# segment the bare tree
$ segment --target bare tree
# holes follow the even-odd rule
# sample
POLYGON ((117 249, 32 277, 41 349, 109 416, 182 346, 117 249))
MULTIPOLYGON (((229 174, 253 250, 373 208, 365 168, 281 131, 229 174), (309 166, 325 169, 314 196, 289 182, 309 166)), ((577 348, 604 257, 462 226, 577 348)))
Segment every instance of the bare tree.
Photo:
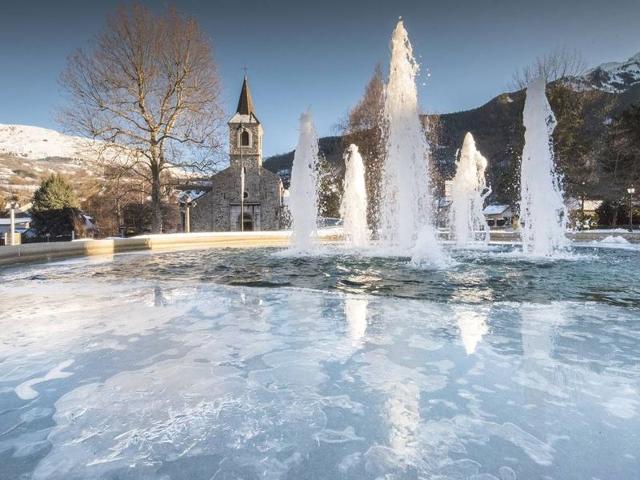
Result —
POLYGON ((61 76, 61 84, 68 97, 68 104, 62 112, 62 121, 71 131, 103 141, 93 143, 99 150, 100 158, 110 165, 125 169, 131 174, 142 177, 150 189, 153 215, 152 232, 162 232, 162 210, 163 184, 173 170, 183 174, 212 169, 221 146, 220 128, 223 124, 223 114, 220 105, 220 84, 209 41, 194 19, 183 16, 171 8, 158 15, 137 3, 129 8, 121 8, 107 19, 106 28, 91 43, 87 50, 78 50, 69 57, 67 67, 61 76))
POLYGON ((582 75, 586 70, 586 63, 580 52, 576 50, 559 49, 539 57, 531 64, 521 69, 514 73, 511 84, 511 88, 518 90, 525 89, 533 79, 541 77, 545 79, 546 83, 550 83, 562 79, 567 80, 582 75))

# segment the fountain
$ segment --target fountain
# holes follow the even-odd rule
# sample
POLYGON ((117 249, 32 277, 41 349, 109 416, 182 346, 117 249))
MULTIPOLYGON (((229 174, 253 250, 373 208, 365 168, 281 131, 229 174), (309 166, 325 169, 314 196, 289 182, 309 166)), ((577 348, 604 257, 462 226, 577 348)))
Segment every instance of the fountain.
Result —
POLYGON ((289 209, 291 214, 292 226, 291 246, 295 250, 302 252, 312 250, 316 243, 317 235, 317 209, 318 202, 317 183, 318 142, 310 111, 301 115, 299 137, 295 151, 291 174, 291 184, 289 200, 289 209))
POLYGON ((351 144, 345 153, 345 169, 344 192, 340 208, 340 213, 343 220, 344 228, 344 234, 348 245, 355 247, 366 247, 369 243, 370 232, 368 228, 366 215, 367 209, 367 198, 365 182, 365 173, 363 161, 356 145, 351 144))
MULTIPOLYGON (((87 254, 87 259, 33 263, 30 247, 2 247, 30 261, 20 266, 0 266, 0 331, 0 446, 2 478, 235 478, 349 480, 368 478, 512 479, 521 478, 638 478, 640 327, 640 256, 636 245, 623 250, 575 245, 589 254, 572 256, 580 261, 513 260, 513 246, 503 241, 489 248, 455 250, 453 269, 426 272, 412 266, 441 264, 445 259, 433 223, 429 173, 429 149, 419 117, 415 78, 418 70, 403 23, 393 32, 391 70, 385 101, 387 154, 382 179, 379 236, 382 256, 353 255, 353 249, 317 248, 318 184, 318 143, 310 113, 302 114, 287 203, 292 217, 291 248, 282 255, 275 248, 288 232, 208 232, 67 244, 87 254), (113 255, 95 255, 108 246, 113 255)), ((565 247, 565 214, 550 141, 555 121, 544 92, 543 80, 530 85, 524 111, 525 141, 522 164, 523 245, 527 255, 551 255, 565 247)), ((452 222, 457 243, 487 242, 481 214, 487 163, 467 133, 458 162, 453 191, 452 222)), ((358 248, 372 242, 367 227, 363 161, 353 144, 346 151, 345 193, 341 207, 348 243, 358 248)), ((68 246, 58 242, 40 250, 58 255, 68 246)))
POLYGON ((523 117, 523 122, 525 129, 525 143, 522 156, 521 169, 521 194, 520 205, 522 228, 521 235, 524 253, 533 256, 550 256, 566 248, 568 242, 565 235, 567 216, 559 177, 555 171, 553 145, 551 136, 556 125, 556 120, 545 94, 545 82, 543 78, 537 78, 530 83, 527 89, 523 117))
POLYGON ((451 188, 451 194, 452 202, 450 210, 450 222, 452 236, 457 246, 464 246, 480 242, 486 244, 489 240, 489 229, 483 213, 483 206, 484 200, 491 190, 487 188, 485 177, 485 171, 487 167, 487 159, 477 150, 474 139, 471 133, 466 133, 451 188))
POLYGON ((429 149, 423 127, 419 115, 418 100, 415 79, 420 68, 414 58, 410 41, 401 19, 393 32, 391 43, 391 55, 389 79, 386 89, 384 112, 386 127, 386 152, 381 181, 380 224, 378 234, 382 245, 397 252, 413 252, 415 263, 442 263, 443 254, 437 240, 435 228, 432 223, 432 199, 430 191, 429 166, 429 149))

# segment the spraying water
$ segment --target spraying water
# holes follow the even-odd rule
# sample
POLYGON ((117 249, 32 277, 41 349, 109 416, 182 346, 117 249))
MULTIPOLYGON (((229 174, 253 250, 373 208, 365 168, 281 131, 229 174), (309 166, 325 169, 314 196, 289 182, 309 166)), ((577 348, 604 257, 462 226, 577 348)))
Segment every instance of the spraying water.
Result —
POLYGON ((365 173, 363 161, 356 145, 351 144, 345 153, 345 164, 346 168, 344 184, 344 192, 340 208, 340 214, 343 220, 345 236, 348 244, 355 247, 366 247, 369 243, 370 236, 366 218, 367 208, 367 197, 365 183, 365 173))
POLYGON ((471 133, 466 133, 459 159, 457 163, 456 173, 451 186, 451 193, 452 203, 450 209, 450 221, 452 236, 458 246, 462 246, 480 242, 486 244, 489 240, 489 228, 483 213, 484 200, 490 192, 486 185, 485 174, 487 163, 486 158, 477 150, 474 139, 471 133))
POLYGON ((384 110, 386 127, 386 145, 387 151, 381 179, 380 218, 379 235, 382 245, 405 251, 413 250, 418 257, 417 262, 442 262, 443 254, 437 241, 436 230, 432 223, 432 200, 430 192, 429 167, 429 149, 422 123, 419 116, 418 99, 415 81, 419 68, 414 58, 410 41, 401 19, 393 32, 391 43, 391 55, 389 79, 386 89, 384 110))
POLYGON ((299 139, 294 155, 291 176, 291 184, 289 200, 289 206, 292 222, 292 231, 291 244, 294 249, 302 251, 309 251, 315 246, 317 237, 317 220, 318 200, 316 176, 316 171, 318 159, 318 142, 310 111, 302 114, 300 118, 299 139))
POLYGON ((550 256, 568 246, 565 234, 567 217, 559 178, 555 171, 552 135, 556 125, 555 117, 546 97, 544 79, 538 78, 530 83, 527 89, 523 117, 523 122, 525 129, 525 143, 522 156, 521 169, 521 198, 520 203, 521 219, 523 224, 521 234, 524 253, 537 256, 550 256))

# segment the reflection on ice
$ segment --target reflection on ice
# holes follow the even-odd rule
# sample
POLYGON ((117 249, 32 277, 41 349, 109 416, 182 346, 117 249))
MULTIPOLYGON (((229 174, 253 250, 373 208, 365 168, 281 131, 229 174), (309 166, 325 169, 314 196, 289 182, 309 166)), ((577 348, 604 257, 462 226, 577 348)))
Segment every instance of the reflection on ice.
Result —
POLYGON ((417 385, 410 383, 397 385, 395 391, 386 402, 385 409, 387 413, 387 417, 389 432, 389 444, 395 455, 397 455, 401 461, 410 463, 416 461, 420 455, 419 445, 417 441, 416 435, 421 422, 419 401, 420 397, 420 391, 417 385))
MULTIPOLYGON (((523 303, 493 301, 496 289, 485 288, 490 274, 471 271, 450 273, 446 278, 454 287, 448 303, 286 288, 244 288, 180 281, 107 281, 104 277, 53 281, 22 279, 0 285, 0 294, 9 304, 0 326, 7 340, 0 343, 0 452, 7 477, 83 479, 106 478, 269 478, 367 479, 372 478, 632 478, 639 467, 637 432, 640 428, 640 345, 636 309, 588 302, 523 303)), ((360 271, 350 278, 374 274, 360 271)))
POLYGON ((348 327, 348 333, 353 345, 355 346, 359 346, 366 332, 367 326, 367 310, 368 300, 364 297, 360 297, 352 295, 348 295, 345 299, 345 315, 348 327))
POLYGON ((469 305, 456 305, 453 308, 462 341, 467 355, 473 354, 482 338, 488 331, 486 320, 489 308, 485 306, 469 305))

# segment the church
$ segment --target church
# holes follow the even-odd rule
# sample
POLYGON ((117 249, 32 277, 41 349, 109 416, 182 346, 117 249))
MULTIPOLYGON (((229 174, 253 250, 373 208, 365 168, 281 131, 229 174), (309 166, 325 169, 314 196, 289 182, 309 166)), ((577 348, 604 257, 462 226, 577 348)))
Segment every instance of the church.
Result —
POLYGON ((263 128, 256 115, 247 77, 245 76, 236 112, 228 122, 229 136, 229 167, 211 177, 211 190, 198 198, 191 210, 191 231, 234 231, 275 230, 283 228, 282 221, 282 211, 283 185, 279 176, 262 167, 263 128))

